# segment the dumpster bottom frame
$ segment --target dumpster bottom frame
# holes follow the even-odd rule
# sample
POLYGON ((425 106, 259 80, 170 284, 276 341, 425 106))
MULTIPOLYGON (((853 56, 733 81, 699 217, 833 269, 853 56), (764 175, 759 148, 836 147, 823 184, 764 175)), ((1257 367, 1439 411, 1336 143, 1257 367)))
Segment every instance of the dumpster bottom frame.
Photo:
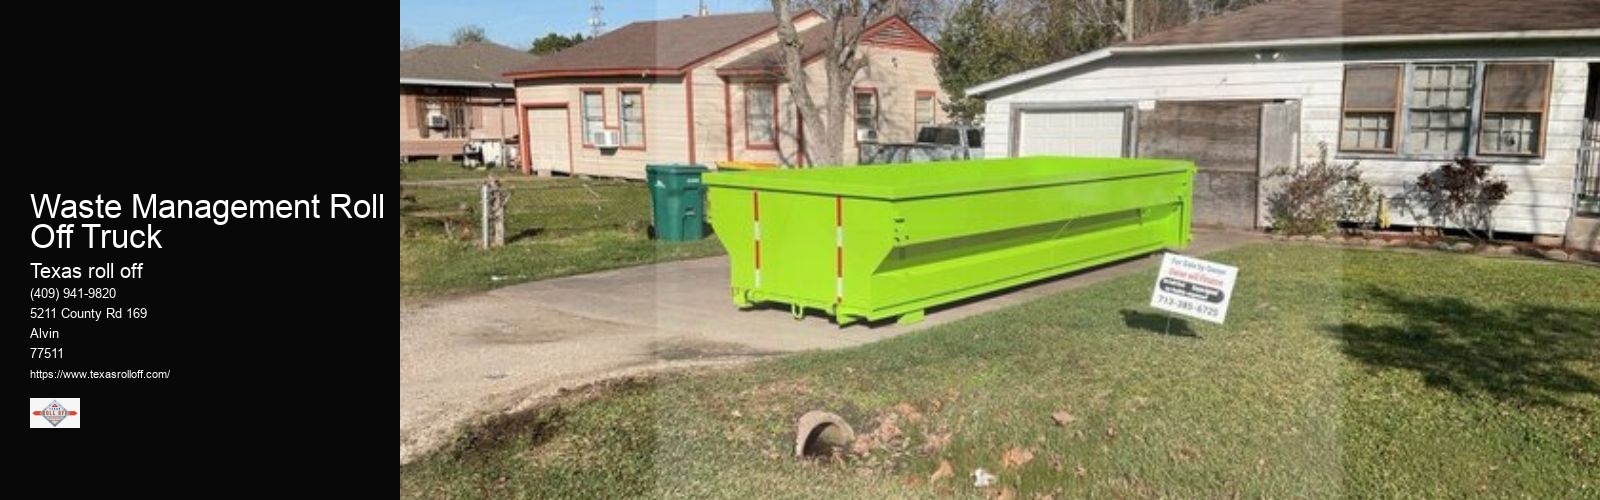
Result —
POLYGON ((1162 252, 1186 248, 1190 242, 1186 241, 1180 247, 1161 243, 1154 243, 1134 246, 1127 249, 1069 262, 1036 271, 926 297, 903 303, 866 310, 839 303, 819 301, 766 292, 755 288, 732 287, 732 296, 736 306, 745 309, 767 304, 780 304, 789 306, 797 321, 803 319, 805 310, 814 310, 830 315, 839 328, 858 322, 874 323, 896 317, 896 324, 915 324, 924 320, 927 310, 958 306, 963 301, 984 295, 1016 288, 1050 279, 1062 277, 1111 263, 1145 257, 1162 252))

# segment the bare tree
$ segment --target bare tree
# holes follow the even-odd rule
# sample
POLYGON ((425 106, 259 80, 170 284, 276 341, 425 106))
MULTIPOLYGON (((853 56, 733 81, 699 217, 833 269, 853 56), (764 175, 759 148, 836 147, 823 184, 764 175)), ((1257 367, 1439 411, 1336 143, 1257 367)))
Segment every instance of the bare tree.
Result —
POLYGON ((463 45, 469 43, 481 43, 489 41, 485 31, 481 26, 469 24, 459 27, 452 32, 451 37, 453 45, 463 45))
POLYGON ((866 27, 887 12, 894 0, 809 0, 809 4, 832 22, 825 29, 829 30, 821 61, 825 74, 823 82, 826 86, 821 92, 825 106, 819 108, 810 91, 802 58, 803 44, 795 25, 790 0, 770 0, 777 18, 781 65, 790 93, 797 102, 801 119, 808 134, 804 146, 808 158, 821 165, 843 165, 846 132, 852 130, 847 120, 854 79, 867 64, 867 59, 859 49, 860 38, 866 27))

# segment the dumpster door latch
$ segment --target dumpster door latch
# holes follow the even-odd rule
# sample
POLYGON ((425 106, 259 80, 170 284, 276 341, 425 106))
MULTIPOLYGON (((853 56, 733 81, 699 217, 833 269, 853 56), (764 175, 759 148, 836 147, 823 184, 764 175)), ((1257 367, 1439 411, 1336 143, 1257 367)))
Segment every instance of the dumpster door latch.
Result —
POLYGON ((893 218, 894 225, 893 227, 894 235, 895 242, 903 242, 910 241, 910 236, 905 226, 905 218, 902 216, 897 216, 893 218))

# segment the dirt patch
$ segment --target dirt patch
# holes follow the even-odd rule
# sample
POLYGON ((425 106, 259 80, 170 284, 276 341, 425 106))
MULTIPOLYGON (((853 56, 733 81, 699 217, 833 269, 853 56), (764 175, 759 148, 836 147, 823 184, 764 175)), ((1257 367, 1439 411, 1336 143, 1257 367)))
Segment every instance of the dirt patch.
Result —
POLYGON ((505 321, 496 321, 473 329, 466 335, 482 343, 502 345, 519 344, 539 344, 557 341, 575 335, 582 333, 579 329, 559 328, 552 328, 553 324, 548 323, 519 326, 505 321), (531 329, 527 326, 536 326, 531 329))
POLYGON ((649 345, 650 352, 658 359, 668 361, 691 360, 700 360, 733 357, 758 357, 779 354, 781 352, 758 349, 740 343, 702 340, 687 338, 679 338, 670 340, 654 342, 649 345))
POLYGON ((554 396, 519 410, 494 415, 486 418, 478 425, 465 426, 449 451, 453 456, 460 457, 475 449, 488 448, 502 442, 516 440, 526 435, 529 449, 538 447, 561 431, 570 407, 588 402, 604 396, 648 389, 655 384, 656 378, 652 376, 630 376, 588 384, 574 389, 563 389, 554 396))

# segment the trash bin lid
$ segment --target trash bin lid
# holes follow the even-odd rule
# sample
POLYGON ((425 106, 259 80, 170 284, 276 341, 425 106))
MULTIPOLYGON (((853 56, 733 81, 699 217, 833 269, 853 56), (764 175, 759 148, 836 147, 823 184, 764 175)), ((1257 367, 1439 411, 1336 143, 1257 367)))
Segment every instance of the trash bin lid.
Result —
POLYGON ((882 199, 901 199, 1096 181, 1177 173, 1196 169, 1191 162, 1180 160, 1111 158, 1047 157, 1026 157, 1001 159, 807 169, 753 171, 733 173, 709 173, 704 176, 705 185, 882 199))
POLYGON ((707 168, 699 165, 683 164, 650 164, 646 166, 647 172, 661 174, 689 174, 707 172, 707 168))

